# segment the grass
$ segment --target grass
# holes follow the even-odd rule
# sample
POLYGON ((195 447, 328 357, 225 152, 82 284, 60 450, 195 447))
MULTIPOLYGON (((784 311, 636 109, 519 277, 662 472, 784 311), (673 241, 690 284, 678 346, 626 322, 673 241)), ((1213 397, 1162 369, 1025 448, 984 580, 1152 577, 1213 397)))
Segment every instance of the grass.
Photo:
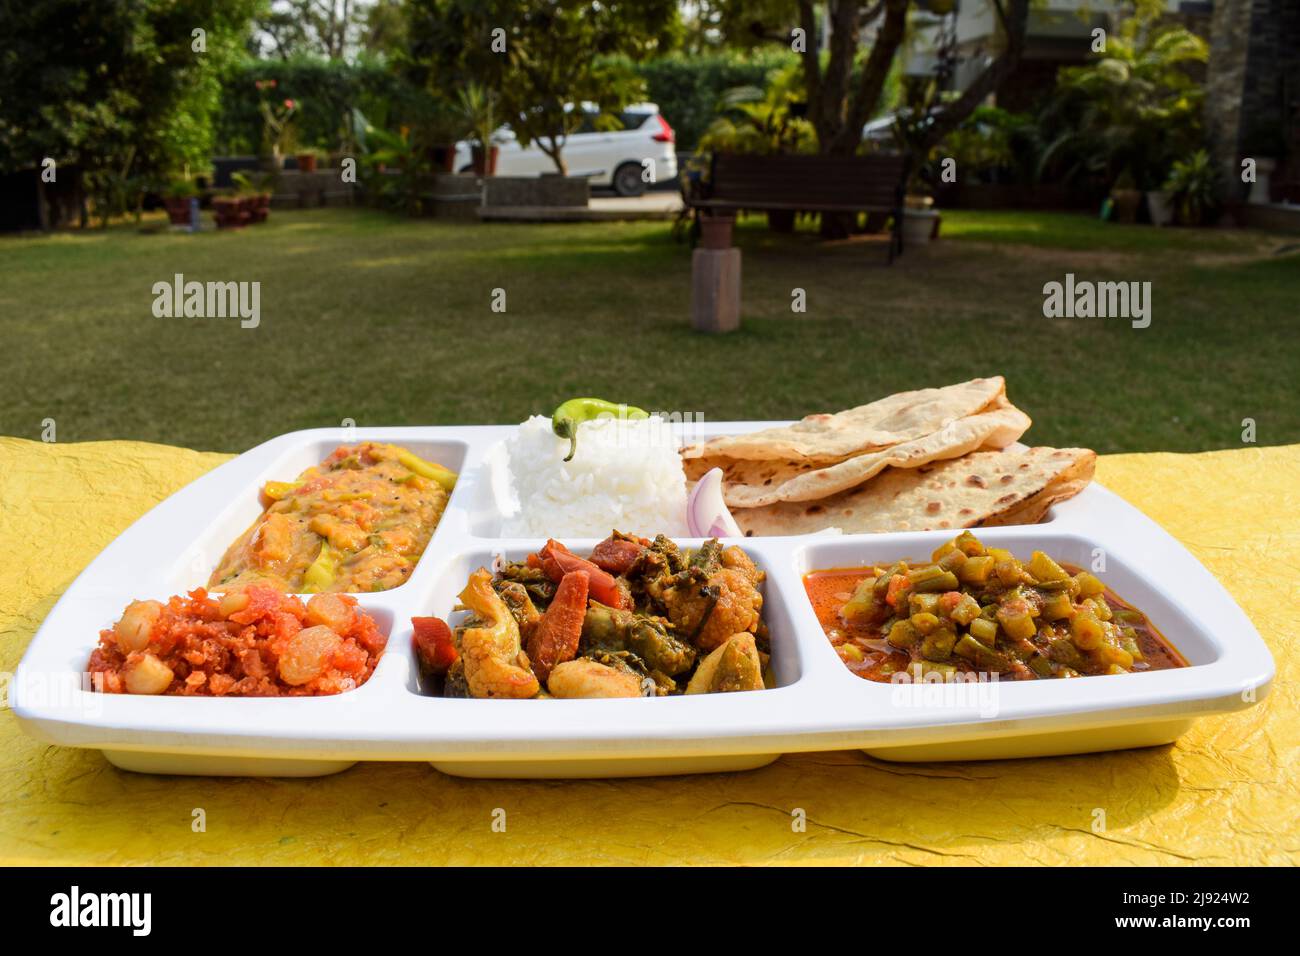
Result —
POLYGON ((133 438, 234 452, 285 431, 355 420, 358 424, 515 422, 577 394, 595 394, 651 408, 702 412, 709 420, 788 418, 851 406, 887 393, 997 373, 1007 376, 1011 397, 1037 421, 1027 439, 1039 444, 1086 445, 1103 452, 1240 447, 1244 417, 1256 420, 1260 444, 1300 442, 1300 360, 1300 258, 1284 238, 1254 233, 1122 227, 1064 214, 946 213, 943 243, 910 252, 889 269, 878 238, 826 244, 807 231, 777 236, 751 218, 737 232, 744 254, 743 331, 707 338, 689 329, 690 254, 662 223, 515 225, 402 220, 366 210, 276 212, 268 224, 237 233, 141 234, 132 227, 0 240, 0 307, 6 335, 0 366, 0 433, 36 438, 51 417, 60 441, 133 438), (1069 272, 1081 279, 1151 280, 1154 304, 1151 328, 1136 330, 1123 319, 1046 319, 1042 287, 1069 272), (261 326, 245 330, 233 319, 154 318, 152 284, 180 272, 188 279, 261 281, 261 326), (807 313, 790 311, 795 288, 806 291, 807 313), (505 289, 506 312, 491 310, 495 289, 505 289))

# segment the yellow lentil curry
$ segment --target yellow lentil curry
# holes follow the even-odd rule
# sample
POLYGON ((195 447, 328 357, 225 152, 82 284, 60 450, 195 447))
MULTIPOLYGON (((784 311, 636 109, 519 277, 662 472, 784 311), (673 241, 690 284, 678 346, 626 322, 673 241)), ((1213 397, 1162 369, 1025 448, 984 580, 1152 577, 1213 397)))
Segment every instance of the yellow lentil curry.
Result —
POLYGON ((395 445, 369 442, 339 447, 319 465, 306 470, 293 482, 268 481, 261 490, 265 511, 230 547, 209 580, 210 589, 232 591, 254 584, 269 584, 291 593, 370 592, 393 588, 407 581, 439 521, 457 477, 454 473, 395 445))

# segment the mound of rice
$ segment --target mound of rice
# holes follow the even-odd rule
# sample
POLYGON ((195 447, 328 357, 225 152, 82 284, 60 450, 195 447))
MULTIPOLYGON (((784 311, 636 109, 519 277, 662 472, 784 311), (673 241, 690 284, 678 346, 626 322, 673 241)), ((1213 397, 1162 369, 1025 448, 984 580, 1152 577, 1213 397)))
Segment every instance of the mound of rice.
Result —
POLYGON ((534 416, 521 424, 506 444, 507 466, 511 500, 502 522, 503 537, 605 538, 612 529, 645 536, 686 534, 686 481, 671 424, 657 416, 639 420, 605 418, 579 425, 576 454, 570 462, 563 461, 571 445, 554 434, 549 417, 534 416))

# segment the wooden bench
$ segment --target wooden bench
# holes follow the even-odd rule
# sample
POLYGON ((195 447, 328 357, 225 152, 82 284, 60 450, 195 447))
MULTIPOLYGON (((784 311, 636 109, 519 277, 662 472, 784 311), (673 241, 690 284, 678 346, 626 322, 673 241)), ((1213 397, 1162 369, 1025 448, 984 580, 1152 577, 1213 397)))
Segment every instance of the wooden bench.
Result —
POLYGON ((893 214, 889 261, 902 252, 902 226, 907 160, 903 154, 883 153, 860 156, 794 155, 749 155, 717 153, 712 155, 709 179, 683 200, 695 210, 697 219, 703 212, 778 211, 836 213, 880 212, 893 214))

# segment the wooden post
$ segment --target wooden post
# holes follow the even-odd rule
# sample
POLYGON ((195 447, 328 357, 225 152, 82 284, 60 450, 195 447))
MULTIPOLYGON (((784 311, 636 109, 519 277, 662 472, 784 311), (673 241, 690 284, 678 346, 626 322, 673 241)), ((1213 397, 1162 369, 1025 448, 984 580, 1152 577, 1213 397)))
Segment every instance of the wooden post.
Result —
POLYGON ((692 325, 696 331, 712 333, 732 332, 740 329, 741 275, 741 251, 736 248, 719 249, 697 248, 693 251, 692 268, 692 325))

